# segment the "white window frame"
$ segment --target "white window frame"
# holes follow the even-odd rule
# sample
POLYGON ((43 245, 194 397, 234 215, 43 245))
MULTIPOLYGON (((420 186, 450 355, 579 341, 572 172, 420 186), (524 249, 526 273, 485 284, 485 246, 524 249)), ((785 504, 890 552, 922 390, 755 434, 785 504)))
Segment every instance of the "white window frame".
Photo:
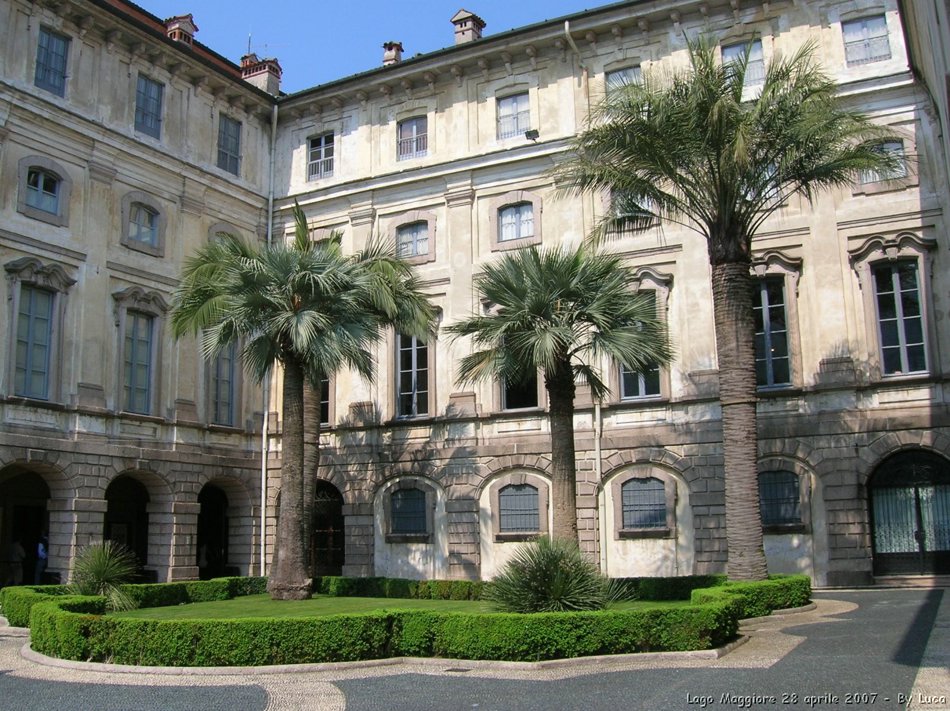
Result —
POLYGON ((397 333, 395 339, 396 349, 396 378, 395 389, 397 418, 403 419, 432 416, 431 405, 433 368, 432 357, 433 348, 425 341, 416 337, 397 333), (403 354, 408 354, 410 361, 408 369, 403 367, 403 354), (425 367, 419 365, 420 355, 424 351, 425 367), (409 408, 403 407, 403 397, 409 397, 409 408), (403 387, 404 376, 409 378, 408 387, 403 387))
POLYGON ((525 132, 532 128, 531 123, 530 94, 528 90, 496 97, 496 139, 501 140, 519 137, 524 137, 525 132))
POLYGON ((430 244, 429 225, 427 220, 418 220, 398 226, 396 230, 396 255, 402 259, 410 259, 428 256, 430 244))
POLYGON ((642 69, 640 65, 631 65, 627 66, 606 70, 604 76, 605 94, 608 98, 615 92, 620 90, 624 87, 629 85, 642 83, 642 69))
POLYGON ((130 191, 123 196, 121 206, 122 231, 120 241, 122 245, 129 249, 158 257, 164 256, 165 239, 167 223, 166 215, 160 202, 152 196, 142 191, 130 191), (153 229, 152 240, 144 240, 138 237, 141 233, 133 230, 136 210, 147 210, 153 215, 153 229))
POLYGON ((114 294, 117 335, 116 353, 118 360, 117 367, 118 375, 115 394, 116 410, 126 414, 138 416, 157 416, 160 412, 160 404, 161 382, 163 322, 169 306, 164 297, 156 292, 147 291, 139 287, 129 287, 114 294), (150 319, 150 333, 147 380, 144 384, 148 401, 145 408, 135 409, 135 403, 128 399, 130 383, 133 387, 142 385, 137 380, 129 378, 127 362, 130 354, 126 352, 128 330, 130 322, 134 323, 136 315, 150 319))
POLYGON ((308 137, 307 142, 307 181, 313 181, 333 177, 336 155, 336 139, 334 131, 330 131, 308 137))
POLYGON ((397 122, 397 161, 410 160, 425 157, 428 153, 428 115, 418 115, 397 122), (409 131, 409 136, 403 136, 404 129, 409 131))
POLYGON ((722 45, 721 50, 722 61, 724 65, 732 64, 740 60, 748 50, 749 54, 743 85, 744 89, 751 90, 764 85, 766 67, 765 62, 763 44, 761 38, 744 41, 722 45))
POLYGON ((56 226, 68 226, 71 193, 73 182, 64 168, 54 161, 43 156, 31 155, 18 160, 17 211, 31 218, 56 226), (55 205, 45 206, 37 206, 37 201, 33 196, 38 189, 30 186, 30 173, 47 176, 56 181, 55 205), (48 208, 55 207, 54 211, 48 208))

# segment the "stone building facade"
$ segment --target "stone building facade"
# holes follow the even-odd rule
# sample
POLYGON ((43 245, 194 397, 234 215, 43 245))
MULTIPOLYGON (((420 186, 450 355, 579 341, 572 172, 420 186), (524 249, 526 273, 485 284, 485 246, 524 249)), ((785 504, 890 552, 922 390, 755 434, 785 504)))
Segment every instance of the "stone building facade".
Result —
MULTIPOLYGON (((160 328, 183 258, 217 231, 279 239, 291 233, 294 201, 304 208, 316 240, 338 230, 348 251, 380 235, 415 264, 444 326, 482 309, 472 287, 478 269, 507 249, 581 241, 606 208, 604 197, 559 198, 551 173, 610 86, 685 65, 686 37, 705 32, 719 39, 725 60, 749 48, 751 93, 761 64, 813 40, 819 60, 847 100, 902 137, 892 146, 914 158, 902 174, 859 176, 852 186, 788 204, 765 223, 754 244, 761 332, 759 448, 767 556, 773 572, 805 571, 820 585, 867 583, 874 575, 946 571, 950 562, 950 435, 946 406, 948 190, 946 62, 946 5, 939 2, 627 2, 483 38, 484 20, 465 10, 454 15, 455 46, 404 60, 400 42, 386 42, 383 67, 276 99, 277 64, 248 56, 239 68, 192 40, 194 21, 188 16, 163 22, 117 0, 55 3, 2 0, 9 41, 0 57, 0 252, 8 277, 0 436, 0 545, 9 542, 30 516, 49 526, 53 569, 66 570, 74 548, 103 535, 147 544, 147 567, 164 580, 231 568, 256 573, 263 512, 265 560, 272 551, 280 461, 279 387, 271 382, 267 399, 252 383, 228 391, 240 414, 225 427, 217 422, 223 370, 200 363, 194 343, 173 343, 166 330, 137 336, 142 325, 160 328), (48 328, 56 355, 38 377, 46 398, 26 394, 27 359, 14 344, 32 342, 20 323, 38 321, 37 294, 56 323, 48 328), (50 89, 46 67, 66 39, 65 91, 50 89), (61 210, 43 210, 43 179, 58 185, 61 210), (142 247, 142 220, 166 238, 142 247), (159 136, 154 135, 155 94, 162 97, 159 136), (262 409, 268 410, 263 458, 260 431, 262 409), (129 353, 147 344, 154 362, 129 353), (127 372, 149 372, 146 389, 127 372)), ((391 332, 376 350, 377 375, 371 382, 340 372, 325 385, 314 560, 315 572, 431 578, 490 578, 521 541, 549 530, 549 457, 543 388, 459 387, 454 372, 468 345, 439 334, 424 343, 391 332)), ((577 402, 578 520, 582 545, 611 576, 676 575, 722 571, 726 561, 720 416, 709 272, 704 241, 686 229, 662 223, 610 245, 630 261, 668 323, 677 354, 668 368, 633 374, 605 362, 613 396, 598 404, 582 392, 577 402)))

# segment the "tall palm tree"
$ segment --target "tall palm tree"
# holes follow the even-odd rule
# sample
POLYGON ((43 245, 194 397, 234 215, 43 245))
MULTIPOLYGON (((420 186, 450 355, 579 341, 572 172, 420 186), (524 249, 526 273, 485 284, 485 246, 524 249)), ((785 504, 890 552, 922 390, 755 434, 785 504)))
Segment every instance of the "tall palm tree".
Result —
POLYGON ((543 249, 532 247, 510 252, 475 276, 475 284, 482 300, 489 304, 488 312, 451 325, 447 330, 456 337, 471 336, 474 351, 459 362, 458 379, 464 382, 499 379, 508 384, 527 384, 541 371, 549 400, 553 514, 552 536, 577 541, 576 468, 573 418, 576 381, 587 382, 594 397, 601 400, 609 391, 600 367, 607 361, 641 372, 670 358, 664 323, 658 319, 654 302, 635 292, 636 273, 617 257, 604 255, 584 245, 575 248, 543 249))
POLYGON ((796 194, 810 201, 819 190, 849 186, 860 170, 894 171, 903 159, 881 150, 888 134, 839 100, 834 82, 821 71, 814 58, 814 45, 807 45, 787 59, 772 60, 759 87, 744 87, 748 57, 725 65, 717 57, 716 45, 707 37, 689 43, 689 68, 673 75, 648 74, 642 82, 611 93, 576 140, 574 156, 559 171, 567 192, 611 191, 611 208, 592 236, 596 242, 621 229, 643 228, 658 218, 686 226, 706 238, 711 271, 722 415, 729 576, 736 579, 762 579, 767 573, 760 522, 756 460, 756 388, 754 364, 751 264, 753 237, 766 219, 796 194))
MULTIPOLYGON (((171 323, 176 336, 200 332, 203 356, 210 359, 231 343, 240 343, 244 368, 259 381, 263 381, 277 363, 283 372, 281 485, 277 537, 268 589, 274 599, 303 599, 310 596, 310 580, 307 573, 308 524, 304 513, 311 509, 304 496, 314 488, 305 484, 304 459, 304 387, 319 388, 321 379, 347 367, 370 378, 374 364, 370 350, 386 325, 395 325, 403 332, 424 337, 434 314, 406 263, 399 261, 385 245, 374 244, 356 255, 344 256, 336 239, 313 243, 301 208, 295 207, 295 234, 293 240, 260 247, 230 236, 211 242, 186 261, 174 304, 171 323)), ((319 461, 319 452, 313 453, 313 461, 319 461)))

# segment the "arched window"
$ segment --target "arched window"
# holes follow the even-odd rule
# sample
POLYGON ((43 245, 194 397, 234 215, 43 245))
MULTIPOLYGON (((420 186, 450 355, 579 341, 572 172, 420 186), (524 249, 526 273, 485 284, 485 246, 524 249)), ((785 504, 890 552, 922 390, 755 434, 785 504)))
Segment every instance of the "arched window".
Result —
POLYGON ((164 255, 166 217, 158 200, 144 191, 132 191, 123 195, 121 208, 123 224, 120 243, 129 249, 160 257, 164 255))
POLYGON ((69 203, 72 184, 67 172, 55 162, 43 156, 34 155, 21 158, 18 164, 18 179, 19 187, 17 199, 17 210, 28 217, 58 226, 64 226, 68 224, 69 203))
POLYGON ((129 221, 129 239, 133 241, 153 246, 157 243, 157 221, 158 215, 156 211, 141 203, 136 202, 131 205, 129 221))

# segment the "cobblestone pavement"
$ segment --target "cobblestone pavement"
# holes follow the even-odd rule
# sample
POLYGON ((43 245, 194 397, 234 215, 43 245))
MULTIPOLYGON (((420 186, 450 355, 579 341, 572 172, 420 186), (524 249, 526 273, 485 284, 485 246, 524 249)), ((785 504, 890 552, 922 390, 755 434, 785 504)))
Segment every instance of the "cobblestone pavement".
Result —
POLYGON ((801 709, 902 709, 950 711, 950 592, 939 590, 868 590, 851 592, 837 591, 816 594, 815 609, 751 622, 742 628, 748 639, 720 657, 710 653, 637 655, 533 664, 432 660, 301 666, 281 668, 176 670, 89 665, 51 660, 26 649, 26 631, 0 627, 0 709, 37 711, 228 710, 398 711, 472 709, 479 711, 628 710, 770 708, 801 709))

